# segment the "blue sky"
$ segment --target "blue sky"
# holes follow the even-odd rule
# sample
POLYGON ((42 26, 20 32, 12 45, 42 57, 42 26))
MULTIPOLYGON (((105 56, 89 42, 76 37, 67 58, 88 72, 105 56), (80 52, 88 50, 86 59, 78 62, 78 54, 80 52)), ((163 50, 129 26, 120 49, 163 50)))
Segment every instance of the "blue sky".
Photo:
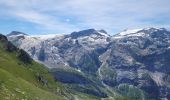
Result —
POLYGON ((170 28, 170 0, 0 0, 0 33, 6 34, 14 30, 24 32, 30 34, 60 34, 65 33, 65 34, 89 28, 102 29, 106 30, 109 34, 115 34, 125 29, 145 28, 148 27, 158 27, 170 28))

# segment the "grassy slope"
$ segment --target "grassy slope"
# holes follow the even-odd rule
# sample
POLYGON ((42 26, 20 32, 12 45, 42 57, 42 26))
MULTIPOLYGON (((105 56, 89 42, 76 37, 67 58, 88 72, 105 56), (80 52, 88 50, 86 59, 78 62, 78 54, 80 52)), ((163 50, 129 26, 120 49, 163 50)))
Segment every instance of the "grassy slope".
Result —
POLYGON ((16 77, 11 74, 8 72, 2 69, 0 69, 0 77, 1 81, 0 86, 1 89, 0 94, 0 100, 18 100, 16 99, 20 100, 24 99, 29 100, 53 100, 57 99, 61 100, 64 99, 56 95, 49 92, 45 91, 44 90, 37 87, 25 80, 19 77, 16 77))
POLYGON ((5 51, 1 46, 0 49, 0 91, 0 100, 22 100, 20 99, 34 100, 38 99, 39 100, 63 100, 64 94, 63 90, 64 90, 63 86, 53 80, 53 78, 49 73, 47 69, 41 65, 35 62, 29 65, 30 64, 25 65, 25 64, 18 60, 16 56, 17 54, 16 52, 12 52, 12 53, 5 51), (37 81, 36 76, 38 74, 39 74, 43 76, 44 78, 48 80, 48 86, 44 86, 39 82, 37 81))

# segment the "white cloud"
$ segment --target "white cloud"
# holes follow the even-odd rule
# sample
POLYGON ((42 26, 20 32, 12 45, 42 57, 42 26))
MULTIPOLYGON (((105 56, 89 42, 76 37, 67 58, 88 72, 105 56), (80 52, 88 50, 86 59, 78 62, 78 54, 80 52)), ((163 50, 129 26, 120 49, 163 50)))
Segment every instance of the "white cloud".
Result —
POLYGON ((51 30, 57 30, 65 32, 69 32, 71 28, 72 29, 77 29, 73 26, 69 25, 66 23, 59 22, 55 17, 44 14, 41 14, 41 13, 29 10, 28 11, 22 10, 20 11, 13 12, 13 16, 14 15, 18 17, 22 19, 20 20, 25 20, 30 22, 33 23, 34 23, 41 26, 43 28, 45 28, 51 30))
POLYGON ((70 22, 70 19, 66 19, 66 22, 70 22))
POLYGON ((170 28, 170 25, 166 23, 157 23, 152 20, 153 19, 158 20, 163 17, 161 16, 167 16, 164 18, 169 18, 167 19, 163 19, 169 21, 170 17, 170 5, 169 7, 170 1, 168 0, 114 0, 21 0, 1 0, 0 5, 6 7, 10 14, 13 15, 18 18, 39 25, 43 28, 47 28, 49 30, 59 30, 65 32, 69 32, 77 30, 81 30, 83 28, 95 28, 99 29, 101 28, 105 29, 110 32, 115 32, 123 30, 126 28, 130 28, 149 27, 151 26, 156 27, 163 27, 170 28), (76 21, 71 21, 73 20, 69 18, 71 17, 75 18, 76 21), (66 17, 63 22, 62 16, 66 17), (148 19, 150 20, 145 20, 148 19))

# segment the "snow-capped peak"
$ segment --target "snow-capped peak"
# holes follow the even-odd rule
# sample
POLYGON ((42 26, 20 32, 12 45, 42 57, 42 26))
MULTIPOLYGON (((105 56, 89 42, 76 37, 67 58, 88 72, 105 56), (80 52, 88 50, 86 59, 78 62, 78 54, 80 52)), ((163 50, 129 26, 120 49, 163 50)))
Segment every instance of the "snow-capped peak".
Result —
POLYGON ((7 36, 28 36, 28 35, 22 32, 14 31, 12 31, 12 32, 6 35, 7 36))
POLYGON ((119 35, 123 35, 121 36, 132 34, 136 33, 141 30, 143 29, 134 29, 130 30, 128 29, 118 34, 119 35))
POLYGON ((102 30, 88 29, 87 30, 83 30, 78 32, 73 32, 69 35, 73 38, 75 38, 89 36, 104 36, 109 37, 109 36, 106 31, 102 30))
POLYGON ((104 30, 98 30, 98 33, 103 36, 108 37, 111 35, 107 34, 108 33, 104 30))
POLYGON ((146 33, 140 31, 144 29, 136 29, 128 30, 130 29, 126 30, 113 36, 113 39, 119 39, 132 36, 144 36, 145 34, 146 33))
POLYGON ((58 37, 60 37, 64 35, 54 34, 48 34, 46 35, 31 35, 31 37, 34 37, 42 39, 48 39, 58 37))
POLYGON ((135 29, 129 30, 129 29, 117 34, 114 36, 113 37, 113 38, 117 38, 117 39, 126 37, 137 36, 145 36, 149 34, 147 33, 152 33, 159 30, 167 30, 163 28, 154 28, 150 27, 148 28, 139 29, 135 29))

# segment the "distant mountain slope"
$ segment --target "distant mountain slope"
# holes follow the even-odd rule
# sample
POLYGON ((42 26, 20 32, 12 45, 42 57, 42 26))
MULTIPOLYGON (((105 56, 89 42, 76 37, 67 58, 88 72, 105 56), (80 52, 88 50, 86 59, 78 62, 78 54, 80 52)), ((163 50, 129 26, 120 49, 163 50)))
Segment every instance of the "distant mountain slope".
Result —
MULTIPOLYGON (((87 71, 85 70, 91 66, 86 64, 83 62, 78 61, 82 59, 79 58, 83 57, 86 58, 90 60, 91 58, 92 62, 90 63, 96 63, 93 65, 97 65, 95 64, 99 63, 93 60, 95 56, 96 55, 98 55, 98 53, 94 53, 93 51, 98 50, 98 52, 100 52, 104 51, 103 48, 104 47, 108 44, 109 39, 109 35, 104 31, 100 30, 99 31, 92 29, 87 30, 78 32, 74 32, 70 34, 66 35, 57 35, 49 38, 45 38, 45 39, 40 36, 35 37, 26 35, 19 32, 14 31, 7 35, 9 40, 13 42, 12 43, 18 47, 23 49, 28 52, 31 56, 33 58, 36 60, 37 60, 51 68, 65 67, 69 67, 70 65, 73 67, 79 68, 85 71, 87 71), (74 52, 76 54, 71 54, 74 52), (81 54, 78 53, 82 52, 81 53, 81 54), (93 55, 95 55, 94 56, 90 56, 93 55)), ((97 66, 94 67, 96 68, 95 71, 97 68, 97 66)), ((48 37, 48 36, 49 35, 45 36, 48 37)))
POLYGON ((143 90, 147 93, 149 94, 149 99, 153 98, 157 100, 164 99, 170 99, 170 80, 169 82, 170 76, 170 48, 169 50, 170 44, 170 32, 165 29, 147 28, 146 29, 142 29, 135 31, 126 31, 122 33, 116 35, 112 37, 112 41, 106 52, 101 55, 99 59, 102 63, 100 70, 101 76, 100 74, 101 78, 105 84, 110 85, 108 86, 118 87, 122 84, 129 84, 137 87, 143 90), (104 70, 109 70, 110 74, 104 71, 102 70, 104 70))
POLYGON ((17 35, 9 34, 7 38, 18 47, 23 49, 30 54, 32 58, 46 65, 51 69, 55 79, 65 83, 65 85, 74 90, 81 92, 95 95, 101 97, 119 97, 124 96, 133 100, 147 100, 154 99, 158 100, 165 99, 170 99, 170 68, 169 64, 170 60, 170 32, 163 28, 158 29, 156 28, 146 28, 144 29, 126 30, 120 33, 113 36, 108 35, 106 31, 102 30, 89 29, 65 35, 59 35, 45 39, 43 38, 34 37, 23 34, 17 35))

